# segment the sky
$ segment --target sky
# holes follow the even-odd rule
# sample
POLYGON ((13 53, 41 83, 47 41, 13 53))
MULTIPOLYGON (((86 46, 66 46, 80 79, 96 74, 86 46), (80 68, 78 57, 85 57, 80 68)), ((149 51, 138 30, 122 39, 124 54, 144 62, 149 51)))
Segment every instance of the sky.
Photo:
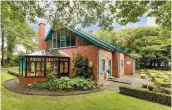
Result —
MULTIPOLYGON (((114 22, 113 24, 114 30, 119 30, 127 28, 136 28, 140 26, 158 26, 155 22, 155 18, 151 17, 148 17, 144 16, 139 18, 141 19, 137 22, 135 23, 128 23, 128 24, 124 26, 117 24, 119 23, 114 22)), ((50 25, 46 20, 41 18, 37 18, 38 22, 38 24, 35 24, 31 23, 29 24, 37 33, 38 31, 38 25, 40 23, 45 23, 46 25, 46 29, 45 27, 46 35, 48 31, 51 26, 50 25)), ((92 30, 93 30, 93 34, 94 33, 99 30, 101 29, 96 25, 92 25, 88 27, 84 28, 80 27, 82 26, 80 25, 75 26, 78 28, 82 28, 83 31, 88 32, 92 30)))

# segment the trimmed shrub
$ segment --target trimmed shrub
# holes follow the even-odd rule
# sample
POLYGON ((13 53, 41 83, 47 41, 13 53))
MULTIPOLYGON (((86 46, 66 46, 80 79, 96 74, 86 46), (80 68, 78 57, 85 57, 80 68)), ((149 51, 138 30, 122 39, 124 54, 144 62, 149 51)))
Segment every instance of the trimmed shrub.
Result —
POLYGON ((47 80, 44 82, 35 83, 28 87, 32 88, 45 89, 47 89, 53 91, 58 90, 63 91, 78 90, 88 90, 96 87, 96 83, 90 80, 91 79, 80 78, 82 77, 72 78, 66 77, 62 77, 58 79, 57 78, 54 80, 47 80))
POLYGON ((153 91, 154 87, 152 85, 148 85, 148 89, 149 91, 153 91))
POLYGON ((20 76, 18 72, 13 72, 15 71, 8 70, 8 73, 14 76, 19 77, 20 76))
POLYGON ((138 98, 154 102, 166 105, 171 106, 171 95, 163 94, 155 92, 149 91, 142 89, 138 89, 126 86, 120 86, 119 89, 121 94, 127 95, 130 96, 137 98, 138 98))
POLYGON ((74 63, 73 70, 76 74, 76 76, 80 77, 91 78, 92 73, 92 69, 93 68, 89 67, 89 62, 88 58, 79 54, 78 54, 76 58, 74 59, 74 63))
POLYGON ((172 93, 172 89, 170 88, 161 87, 159 88, 161 93, 170 94, 172 93))
POLYGON ((144 79, 146 78, 146 75, 144 74, 140 74, 141 78, 144 79))
POLYGON ((47 76, 47 79, 50 80, 55 80, 56 78, 56 77, 53 73, 49 73, 47 76))
POLYGON ((148 86, 148 84, 142 83, 142 88, 147 88, 148 86))

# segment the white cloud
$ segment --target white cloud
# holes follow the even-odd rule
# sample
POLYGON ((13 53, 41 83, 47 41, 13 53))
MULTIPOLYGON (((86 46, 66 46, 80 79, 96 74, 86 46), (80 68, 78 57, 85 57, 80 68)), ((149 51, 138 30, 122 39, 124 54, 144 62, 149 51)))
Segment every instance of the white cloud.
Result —
POLYGON ((36 18, 36 19, 38 22, 38 24, 33 24, 35 23, 29 23, 29 24, 33 29, 34 27, 34 30, 38 32, 38 25, 40 23, 45 23, 46 24, 45 29, 45 35, 46 35, 48 31, 51 26, 50 25, 47 21, 46 19, 40 18, 36 18))
POLYGON ((146 18, 147 20, 146 26, 158 26, 155 22, 155 18, 153 17, 148 17, 146 18))

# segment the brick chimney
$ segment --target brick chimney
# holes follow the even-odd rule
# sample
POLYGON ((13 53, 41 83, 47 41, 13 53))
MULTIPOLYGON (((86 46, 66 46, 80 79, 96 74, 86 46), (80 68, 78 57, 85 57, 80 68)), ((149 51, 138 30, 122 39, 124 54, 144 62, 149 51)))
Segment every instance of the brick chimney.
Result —
POLYGON ((43 23, 39 23, 39 27, 38 36, 38 50, 42 50, 47 48, 47 42, 44 40, 45 36, 45 24, 43 23))

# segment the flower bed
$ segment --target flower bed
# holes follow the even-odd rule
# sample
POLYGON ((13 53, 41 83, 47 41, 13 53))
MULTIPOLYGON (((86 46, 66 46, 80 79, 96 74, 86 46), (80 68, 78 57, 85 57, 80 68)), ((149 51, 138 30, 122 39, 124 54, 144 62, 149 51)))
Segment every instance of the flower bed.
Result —
POLYGON ((90 80, 91 79, 80 78, 82 77, 72 78, 66 77, 62 77, 60 78, 59 78, 47 80, 45 82, 41 82, 27 85, 31 88, 44 89, 46 89, 52 91, 60 90, 61 91, 79 90, 87 90, 92 89, 97 87, 97 83, 90 80))

